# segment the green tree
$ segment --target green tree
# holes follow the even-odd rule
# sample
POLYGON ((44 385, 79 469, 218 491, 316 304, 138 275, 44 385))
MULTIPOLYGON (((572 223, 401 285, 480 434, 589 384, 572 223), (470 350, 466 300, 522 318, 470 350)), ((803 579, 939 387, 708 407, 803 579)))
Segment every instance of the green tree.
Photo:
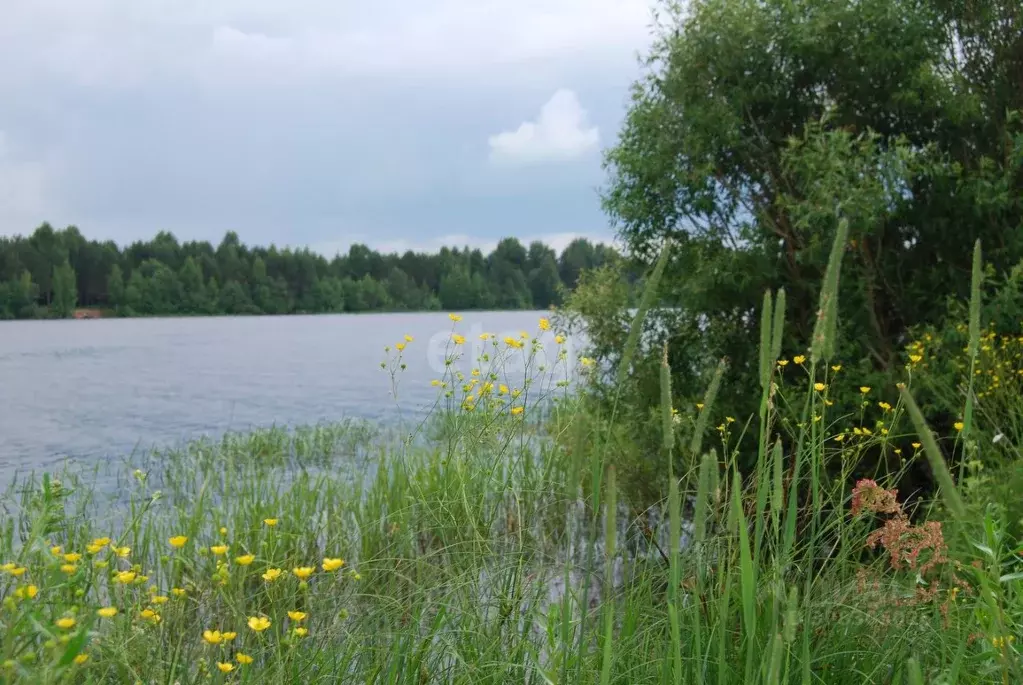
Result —
POLYGON ((232 280, 227 282, 219 292, 218 305, 220 311, 226 314, 237 315, 259 313, 253 305, 249 296, 244 287, 236 281, 232 280))
POLYGON ((73 313, 78 303, 77 278, 74 270, 66 260, 61 264, 54 267, 52 277, 53 296, 52 303, 52 311, 58 318, 69 318, 73 313))
POLYGON ((114 264, 111 268, 107 280, 107 285, 106 289, 107 297, 107 303, 112 307, 119 312, 126 304, 126 288, 123 273, 121 268, 118 264, 114 264))
MULTIPOLYGON (((912 327, 941 319, 947 298, 968 295, 971 247, 976 239, 984 241, 986 261, 1002 272, 1023 258, 1023 130, 1017 109, 1023 102, 1023 83, 1018 77, 1023 56, 1023 17, 1015 0, 986 0, 980 12, 971 3, 876 0, 793 3, 782 0, 695 0, 684 10, 669 3, 665 27, 651 50, 648 74, 637 84, 618 142, 605 157, 609 178, 603 204, 634 260, 648 265, 666 237, 676 245, 662 287, 662 306, 649 319, 653 344, 670 339, 678 377, 674 385, 682 394, 699 395, 708 380, 690 360, 732 359, 718 404, 746 414, 755 413, 758 310, 765 288, 787 289, 789 355, 809 347, 826 258, 840 218, 850 222, 850 240, 842 267, 840 351, 846 360, 866 360, 858 373, 872 385, 889 385, 903 362, 905 336, 912 327)), ((656 402, 656 360, 639 360, 634 374, 646 399, 656 402)), ((588 261, 584 245, 562 254, 562 279, 571 287, 576 267, 588 261)), ((621 348, 603 347, 612 362, 621 348)))
POLYGON ((180 283, 182 298, 181 310, 187 313, 198 314, 205 313, 210 305, 201 269, 195 258, 190 255, 184 261, 180 271, 178 279, 180 283))

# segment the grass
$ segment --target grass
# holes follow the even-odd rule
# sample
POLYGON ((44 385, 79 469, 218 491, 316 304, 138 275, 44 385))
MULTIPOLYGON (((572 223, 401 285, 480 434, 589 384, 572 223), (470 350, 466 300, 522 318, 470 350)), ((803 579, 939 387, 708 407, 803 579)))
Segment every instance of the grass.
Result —
MULTIPOLYGON (((0 677, 4 682, 217 683, 1002 683, 1023 682, 1017 644, 1023 613, 1017 523, 1005 505, 1018 472, 1018 438, 988 407, 1020 407, 1018 391, 978 402, 962 432, 934 438, 914 408, 913 385, 930 351, 912 346, 904 388, 862 390, 830 355, 825 325, 813 350, 801 358, 781 359, 783 297, 769 295, 763 319, 760 414, 746 419, 714 405, 716 380, 697 410, 676 411, 665 358, 662 379, 663 469, 669 497, 657 506, 637 511, 616 487, 615 408, 606 414, 563 386, 565 354, 545 367, 537 340, 549 326, 516 339, 492 340, 468 376, 457 372, 462 346, 453 314, 453 335, 433 417, 397 436, 354 423, 297 430, 265 430, 138 457, 113 469, 119 480, 72 472, 19 481, 5 494, 0 542, 0 677), (908 504, 887 484, 899 471, 926 461, 938 476, 939 499, 908 504), (910 454, 892 454, 895 472, 848 484, 864 450, 892 450, 899 437, 924 434, 910 454), (744 430, 760 436, 755 472, 739 473, 734 438, 744 430), (857 416, 828 416, 829 402, 840 393, 856 394, 862 406, 857 416), (940 450, 971 457, 967 472, 953 480, 940 450), (502 372, 518 354, 526 371, 517 379, 502 372), (981 449, 999 430, 998 453, 981 449)), ((383 366, 396 394, 415 342, 409 339, 390 349, 383 366)), ((988 365, 984 353, 972 344, 967 369, 988 365)), ((973 371, 962 387, 973 394, 973 371)))

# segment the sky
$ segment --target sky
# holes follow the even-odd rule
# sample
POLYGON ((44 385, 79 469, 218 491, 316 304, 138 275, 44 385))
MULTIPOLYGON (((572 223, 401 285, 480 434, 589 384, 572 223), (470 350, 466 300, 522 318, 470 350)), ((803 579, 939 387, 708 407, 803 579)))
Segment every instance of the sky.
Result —
POLYGON ((246 243, 308 246, 329 256, 359 241, 382 251, 435 250, 444 244, 491 248, 499 238, 540 239, 559 249, 578 235, 606 241, 613 236, 599 203, 602 149, 613 144, 626 110, 630 84, 642 74, 638 58, 651 43, 652 0, 41 0, 5 3, 0 18, 0 235, 26 234, 45 220, 60 228, 73 223, 88 237, 127 243, 168 229, 181 240, 206 239, 215 243, 230 229, 246 243))

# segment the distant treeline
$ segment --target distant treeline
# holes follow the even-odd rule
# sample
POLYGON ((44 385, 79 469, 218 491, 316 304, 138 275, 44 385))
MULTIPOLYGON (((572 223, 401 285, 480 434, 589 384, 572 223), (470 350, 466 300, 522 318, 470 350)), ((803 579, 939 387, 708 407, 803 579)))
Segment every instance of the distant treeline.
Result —
POLYGON ((75 226, 59 231, 44 223, 30 235, 0 238, 0 318, 68 317, 79 307, 106 309, 123 316, 312 313, 399 310, 540 309, 559 304, 564 291, 575 286, 581 271, 601 265, 615 255, 612 248, 583 239, 574 240, 560 255, 539 241, 526 247, 515 238, 504 238, 488 256, 477 249, 442 248, 438 253, 381 254, 360 243, 330 259, 307 249, 245 246, 234 232, 228 232, 217 246, 205 241, 180 242, 169 232, 159 232, 152 240, 136 242, 122 249, 116 243, 87 240, 75 226))

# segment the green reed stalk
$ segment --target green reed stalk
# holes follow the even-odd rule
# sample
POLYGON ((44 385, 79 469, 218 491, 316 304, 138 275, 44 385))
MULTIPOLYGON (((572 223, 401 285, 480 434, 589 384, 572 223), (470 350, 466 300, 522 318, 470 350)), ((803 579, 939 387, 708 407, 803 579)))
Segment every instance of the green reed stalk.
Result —
POLYGON ((908 389, 904 384, 900 384, 899 389, 904 403, 918 435, 923 445, 925 454, 940 488, 941 493, 946 505, 951 513, 961 520, 966 516, 965 506, 958 492, 933 433, 927 424, 923 415, 908 389))
POLYGON ((772 357, 772 302, 771 291, 765 291, 762 313, 759 356, 760 360, 760 382, 762 391, 759 412, 759 424, 758 449, 755 481, 758 485, 757 490, 754 539, 754 558, 759 558, 763 532, 764 520, 763 516, 766 507, 768 488, 762 486, 766 482, 767 468, 766 459, 769 429, 769 404, 774 366, 777 358, 772 357))
POLYGON ((822 360, 829 360, 833 357, 837 326, 838 294, 841 265, 848 237, 848 221, 841 218, 832 246, 822 285, 816 322, 813 334, 811 348, 811 358, 813 365, 822 360))
POLYGON ((776 296, 773 311, 772 337, 771 340, 771 357, 776 361, 781 355, 781 351, 783 339, 786 304, 786 292, 784 288, 780 288, 776 296))
POLYGON ((608 467, 607 481, 605 523, 605 540, 606 550, 604 590, 606 594, 603 607, 604 613, 604 641, 600 685, 607 685, 610 681, 613 650, 613 626, 615 611, 615 603, 613 583, 614 578, 613 571, 616 549, 617 515, 617 499, 615 469, 613 465, 608 467))
POLYGON ((632 361, 637 349, 646 315, 656 297, 660 281, 669 258, 671 245, 670 241, 666 241, 642 294, 639 307, 632 323, 624 348, 616 379, 619 386, 624 383, 630 371, 632 361))
POLYGON ((717 395, 719 391, 726 365, 723 358, 718 364, 703 398, 703 407, 699 412, 690 446, 690 458, 694 461, 700 457, 703 437, 706 431, 709 422, 709 418, 717 395))
POLYGON ((766 290, 764 294, 761 315, 759 358, 759 374, 761 386, 765 391, 770 382, 772 369, 774 362, 771 358, 772 344, 772 294, 770 290, 766 290))
MULTIPOLYGON (((971 293, 969 307, 969 337, 967 350, 970 361, 969 377, 964 410, 963 427, 961 436, 965 444, 972 430, 974 409, 975 370, 980 347, 980 341, 983 270, 981 240, 977 239, 974 246, 971 275, 971 293)), ((965 455, 960 459, 959 472, 959 480, 963 478, 966 460, 965 455)))
POLYGON ((737 470, 733 472, 732 491, 732 503, 737 530, 740 558, 740 586, 742 601, 744 633, 747 651, 746 672, 746 683, 751 681, 757 634, 756 605, 757 576, 750 547, 748 526, 743 509, 742 500, 742 480, 737 470))
POLYGON ((677 598, 680 579, 679 560, 679 545, 681 534, 681 520, 679 483, 674 474, 673 464, 674 434, 671 382, 671 371, 668 359, 667 345, 664 344, 660 377, 661 385, 661 408, 665 455, 668 463, 669 487, 668 506, 669 528, 669 576, 668 599, 669 625, 671 635, 670 652, 674 683, 679 684, 682 678, 681 639, 677 610, 678 604, 677 598))

